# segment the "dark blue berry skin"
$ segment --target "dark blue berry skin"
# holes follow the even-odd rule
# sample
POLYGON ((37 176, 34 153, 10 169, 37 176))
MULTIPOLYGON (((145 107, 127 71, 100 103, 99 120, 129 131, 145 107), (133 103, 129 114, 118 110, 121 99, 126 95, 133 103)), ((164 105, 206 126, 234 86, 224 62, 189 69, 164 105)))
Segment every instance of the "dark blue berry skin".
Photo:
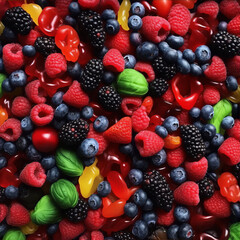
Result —
POLYGON ((233 76, 228 76, 226 79, 226 86, 229 91, 236 91, 238 88, 238 84, 237 79, 233 76))
POLYGON ((148 228, 147 224, 143 221, 141 220, 139 220, 135 222, 132 229, 132 234, 140 239, 145 239, 148 235, 148 228))
POLYGON ((3 48, 1 44, 0 45, 0 57, 2 57, 2 48, 3 48))
POLYGON ((109 121, 108 121, 107 117, 103 116, 98 116, 95 120, 93 124, 93 127, 96 132, 102 132, 106 131, 109 125, 109 121))
POLYGON ((61 129, 64 124, 66 123, 65 119, 60 120, 56 119, 53 119, 52 123, 53 127, 57 129, 57 130, 61 129))
POLYGON ((135 186, 140 185, 142 183, 143 179, 143 174, 141 170, 137 169, 131 169, 129 173, 128 172, 128 177, 130 181, 131 184, 135 186))
POLYGON ((216 129, 214 125, 210 124, 205 124, 203 127, 202 131, 201 132, 203 139, 207 140, 211 140, 216 134, 216 129))
POLYGON ((152 203, 151 199, 148 198, 145 203, 143 207, 142 208, 143 211, 151 211, 153 208, 153 201, 152 203))
POLYGON ((26 57, 31 57, 35 56, 36 52, 36 50, 34 46, 30 45, 25 45, 22 49, 23 55, 28 56, 26 57))
POLYGON ((133 154, 134 148, 133 150, 133 146, 130 142, 129 144, 123 144, 119 146, 119 148, 120 152, 121 152, 126 155, 132 156, 133 154))
POLYGON ((177 118, 172 116, 167 117, 164 121, 163 124, 163 125, 167 130, 168 132, 172 132, 177 130, 179 127, 179 122, 177 118))
POLYGON ((199 130, 200 131, 201 131, 204 125, 205 124, 203 124, 199 121, 197 121, 192 124, 197 127, 199 130))
POLYGON ((47 178, 46 180, 51 183, 53 183, 57 181, 60 177, 60 173, 58 168, 56 166, 52 168, 47 171, 47 178))
POLYGON ((16 142, 16 146, 19 152, 20 151, 25 151, 26 147, 27 149, 28 143, 28 142, 26 138, 22 136, 20 137, 19 138, 16 142))
POLYGON ((115 12, 111 9, 106 9, 102 12, 101 16, 102 20, 115 19, 116 17, 116 16, 115 12))
POLYGON ((96 210, 100 208, 102 204, 102 201, 100 197, 96 194, 93 194, 89 197, 88 202, 88 203, 91 209, 96 210))
POLYGON ((132 162, 133 166, 131 167, 138 169, 143 170, 141 171, 146 171, 149 165, 148 159, 145 159, 140 156, 140 155, 135 153, 132 158, 132 162))
POLYGON ((164 41, 163 41, 159 43, 158 46, 159 50, 161 54, 164 54, 170 50, 170 47, 168 43, 164 41))
POLYGON ((33 130, 33 124, 30 118, 31 117, 26 117, 22 119, 21 122, 21 127, 23 131, 28 132, 33 130))
POLYGON ((17 38, 17 36, 10 28, 6 27, 5 27, 3 31, 2 36, 6 43, 9 43, 16 42, 17 38))
POLYGON ((212 106, 210 105, 206 105, 204 106, 203 106, 201 110, 201 114, 200 114, 203 119, 205 120, 209 120, 213 118, 214 114, 214 110, 212 106))
POLYGON ((35 3, 41 6, 42 9, 48 6, 49 6, 48 0, 36 0, 36 2, 35 3))
POLYGON ((60 119, 64 119, 68 113, 69 109, 67 105, 63 103, 62 103, 55 109, 54 116, 55 118, 60 119))
POLYGON ((175 224, 173 225, 172 225, 168 228, 167 232, 167 236, 169 240, 179 240, 178 235, 179 226, 175 224))
POLYGON ((137 15, 131 15, 133 16, 129 17, 128 21, 128 25, 130 29, 134 31, 138 31, 142 26, 142 21, 141 17, 140 17, 137 15))
POLYGON ((170 175, 171 178, 175 183, 180 184, 186 181, 187 179, 187 175, 185 169, 181 167, 177 167, 179 168, 175 168, 171 170, 170 175))
POLYGON ((133 199, 136 205, 141 206, 141 207, 145 205, 147 199, 147 195, 146 192, 141 189, 139 189, 134 193, 133 198, 133 199))
POLYGON ((101 50, 101 51, 97 53, 98 58, 103 59, 103 58, 105 55, 109 50, 105 45, 101 50))
POLYGON ((201 65, 201 68, 203 72, 209 67, 209 64, 207 63, 203 65, 201 65))
POLYGON ((158 125, 157 125, 155 129, 155 132, 162 138, 166 138, 168 136, 168 132, 166 128, 162 126, 158 125))
POLYGON ((169 50, 163 54, 164 59, 169 62, 176 62, 178 58, 178 51, 174 49, 169 48, 169 50))
POLYGON ((91 157, 93 158, 87 158, 83 159, 84 165, 87 166, 91 166, 95 161, 95 157, 91 157))
POLYGON ((190 217, 190 211, 188 210, 189 209, 183 206, 176 206, 176 208, 174 210, 174 216, 176 220, 180 223, 184 223, 189 221, 190 217))
POLYGON ((7 160, 4 156, 0 156, 0 169, 4 168, 7 164, 7 160))
POLYGON ((171 47, 175 49, 179 49, 184 43, 184 41, 183 37, 179 36, 172 35, 168 37, 166 41, 167 41, 167 42, 171 47))
POLYGON ((54 107, 56 107, 60 105, 62 103, 63 99, 64 92, 59 91, 55 93, 51 99, 51 102, 54 107))
POLYGON ((3 146, 5 142, 1 137, 0 140, 0 151, 4 150, 3 149, 3 146))
POLYGON ((72 63, 74 62, 68 62, 67 65, 67 70, 70 76, 74 79, 79 80, 81 76, 82 72, 82 69, 79 63, 78 62, 72 63))
POLYGON ((176 52, 178 53, 177 60, 179 60, 183 58, 183 53, 179 50, 176 52))
POLYGON ((12 92, 14 89, 13 85, 12 87, 8 78, 6 78, 2 83, 2 87, 3 91, 8 92, 12 92))
POLYGON ((227 25, 228 23, 224 21, 220 21, 222 22, 219 22, 218 29, 220 31, 227 31, 227 25))
POLYGON ((4 68, 3 60, 4 59, 0 58, 0 72, 3 72, 4 68))
POLYGON ((18 198, 19 193, 19 189, 16 187, 11 185, 7 187, 6 186, 5 193, 6 198, 13 200, 18 198))
POLYGON ((126 203, 124 207, 124 211, 125 215, 129 216, 127 217, 134 218, 138 213, 138 208, 136 204, 131 202, 127 202, 129 203, 126 203))
POLYGON ((11 142, 5 142, 3 148, 5 152, 12 156, 16 154, 17 153, 17 149, 15 144, 11 142))
POLYGON ((29 159, 29 160, 34 161, 40 161, 42 158, 41 154, 37 151, 33 145, 29 145, 26 152, 27 156, 29 159))
POLYGON ((190 49, 185 49, 183 52, 183 58, 187 60, 189 63, 193 63, 195 60, 195 53, 190 49))
POLYGON ((106 32, 110 35, 115 35, 119 32, 120 28, 120 26, 117 20, 113 19, 109 19, 106 21, 105 28, 106 32))
POLYGON ((139 17, 143 17, 145 14, 145 8, 140 2, 136 2, 132 4, 130 10, 131 14, 141 16, 139 17))
POLYGON ((2 221, 0 224, 0 238, 4 236, 4 235, 7 231, 8 230, 8 226, 5 221, 2 221))
POLYGON ((156 214, 157 213, 151 212, 146 212, 148 213, 144 213, 142 217, 142 220, 145 221, 150 228, 155 226, 157 222, 157 218, 158 218, 156 214))
POLYGON ((195 120, 199 118, 200 116, 200 112, 201 112, 199 108, 195 107, 194 106, 191 110, 190 108, 189 114, 191 117, 192 118, 195 120))
POLYGON ((88 106, 86 106, 82 109, 81 114, 84 119, 89 119, 93 116, 93 112, 94 112, 92 107, 88 106))
POLYGON ((81 117, 80 112, 76 111, 69 111, 67 115, 67 121, 74 121, 80 118, 81 117))
POLYGON ((140 46, 138 45, 142 44, 142 37, 140 33, 136 32, 132 32, 130 35, 130 40, 131 44, 133 44, 135 46, 140 46))
POLYGON ((221 123, 221 127, 226 130, 229 129, 231 129, 234 125, 235 122, 233 117, 229 116, 225 117, 224 117, 221 123))
POLYGON ((136 50, 137 58, 140 60, 147 61, 151 61, 155 59, 159 54, 159 52, 158 47, 154 44, 150 42, 144 42, 138 46, 136 50))
POLYGON ((55 224, 50 225, 47 229, 47 234, 50 235, 54 235, 57 231, 59 227, 57 223, 55 224))
POLYGON ((224 141, 225 140, 223 135, 222 135, 218 133, 212 138, 211 143, 211 145, 212 147, 217 149, 218 148, 219 148, 224 141))
POLYGON ((179 226, 178 234, 181 240, 187 240, 192 239, 193 234, 193 230, 190 224, 186 223, 184 223, 179 226))
POLYGON ((134 68, 136 64, 136 58, 132 55, 126 55, 124 56, 125 64, 125 68, 134 68))
POLYGON ((14 87, 20 87, 25 86, 25 85, 27 82, 27 76, 23 70, 17 70, 10 74, 9 78, 10 84, 14 87))
POLYGON ((109 182, 107 181, 103 181, 101 182, 100 182, 97 188, 97 194, 101 197, 105 197, 109 195, 111 191, 111 186, 109 182))
POLYGON ((180 73, 181 72, 183 74, 189 74, 191 69, 190 66, 189 62, 186 60, 182 58, 183 59, 178 59, 177 62, 177 67, 180 73))
POLYGON ((75 18, 69 15, 67 15, 64 20, 64 22, 68 25, 73 26, 71 27, 75 27, 75 26, 77 22, 75 18))
POLYGON ((211 58, 211 51, 208 46, 204 45, 202 45, 198 47, 195 51, 196 59, 199 63, 204 64, 202 63, 207 63, 211 58))
POLYGON ((103 75, 102 82, 107 85, 111 85, 112 83, 116 81, 116 76, 113 72, 105 71, 104 71, 103 75))
POLYGON ((204 73, 203 72, 202 68, 198 65, 193 63, 194 64, 190 64, 190 73, 195 76, 200 76, 204 73))
POLYGON ((239 219, 240 219, 240 203, 238 202, 236 203, 231 203, 231 211, 234 216, 239 219))
POLYGON ((236 103, 232 103, 232 115, 235 119, 238 118, 240 119, 240 108, 238 104, 236 103))
POLYGON ((220 166, 220 160, 217 154, 216 153, 212 153, 207 156, 208 164, 208 171, 213 172, 217 170, 220 166))
POLYGON ((68 7, 69 11, 69 13, 73 16, 78 16, 76 15, 80 14, 81 11, 80 6, 78 3, 79 2, 71 2, 68 7))
POLYGON ((44 169, 47 170, 48 170, 54 167, 56 162, 54 156, 46 156, 48 157, 44 157, 41 161, 41 164, 44 169))
POLYGON ((151 157, 151 160, 154 166, 158 166, 158 167, 162 165, 166 162, 167 156, 167 155, 164 149, 161 150, 156 154, 151 157))
POLYGON ((99 145, 97 141, 96 140, 92 138, 87 138, 89 139, 85 139, 78 148, 78 153, 81 155, 86 158, 90 158, 94 157, 97 153, 99 149, 99 145))

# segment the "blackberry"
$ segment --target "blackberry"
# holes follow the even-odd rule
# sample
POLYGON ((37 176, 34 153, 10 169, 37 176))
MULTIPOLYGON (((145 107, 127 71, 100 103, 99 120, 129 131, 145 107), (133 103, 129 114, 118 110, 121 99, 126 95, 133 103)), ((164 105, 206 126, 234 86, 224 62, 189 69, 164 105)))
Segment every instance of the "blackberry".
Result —
POLYGON ((185 149, 189 156, 190 156, 195 160, 197 160, 204 156, 204 155, 206 151, 206 147, 204 143, 203 139, 200 132, 198 128, 193 125, 189 125, 183 125, 180 127, 181 133, 181 135, 185 149))
POLYGON ((118 232, 113 233, 113 236, 114 240, 135 240, 134 236, 129 232, 120 231, 118 232))
POLYGON ((173 193, 168 184, 165 177, 160 174, 158 170, 153 170, 152 172, 148 172, 144 174, 144 177, 143 188, 148 194, 148 195, 155 204, 159 207, 165 211, 169 212, 172 208, 174 197, 173 198, 173 193))
POLYGON ((104 109, 108 111, 117 111, 120 107, 122 99, 121 98, 117 91, 112 87, 110 86, 105 86, 100 89, 98 94, 99 100, 104 109))
POLYGON ((213 195, 215 190, 214 185, 214 184, 209 178, 205 177, 200 181, 198 182, 199 188, 199 195, 201 199, 205 199, 209 198, 213 195))
POLYGON ((240 184, 240 163, 239 163, 235 165, 234 165, 232 169, 232 173, 237 179, 240 184))
POLYGON ((169 63, 164 60, 162 56, 160 56, 155 59, 154 60, 152 64, 154 70, 157 76, 162 78, 166 80, 168 80, 172 79, 177 72, 177 69, 175 64, 169 63))
POLYGON ((51 54, 54 53, 58 52, 57 45, 56 47, 55 41, 53 37, 48 37, 44 36, 46 37, 38 37, 35 42, 35 46, 36 50, 37 51, 43 55, 45 57, 46 57, 51 54))
POLYGON ((33 24, 32 18, 31 18, 30 14, 25 11, 22 7, 14 7, 7 10, 4 15, 3 20, 4 25, 8 27, 14 31, 16 33, 23 34, 21 35, 26 35, 31 31, 33 24))
POLYGON ((84 90, 93 90, 97 88, 102 78, 103 74, 103 65, 101 60, 99 59, 93 59, 89 61, 85 67, 81 78, 81 85, 83 86, 84 90))
POLYGON ((96 50, 100 50, 103 48, 105 39, 105 32, 103 26, 103 22, 102 22, 100 14, 91 10, 87 10, 85 11, 81 11, 79 18, 80 26, 81 26, 83 31, 87 34, 90 40, 91 44, 96 50))
POLYGON ((234 57, 234 56, 239 54, 240 50, 240 38, 225 31, 220 31, 212 37, 211 45, 210 46, 214 54, 215 54, 221 57, 234 57))
POLYGON ((65 215, 70 221, 75 222, 79 222, 85 219, 87 216, 88 211, 89 207, 86 201, 80 198, 78 201, 77 205, 75 207, 67 209, 64 213, 65 215))
POLYGON ((154 97, 159 97, 163 95, 167 90, 169 86, 168 82, 165 79, 161 78, 156 78, 155 80, 149 83, 149 94, 154 97))
POLYGON ((5 188, 1 187, 0 188, 0 203, 2 203, 6 202, 7 198, 5 196, 5 188))
POLYGON ((84 120, 80 118, 81 119, 79 119, 65 123, 61 128, 59 134, 59 138, 61 143, 69 146, 76 145, 82 142, 86 137, 89 131, 89 124, 84 120))

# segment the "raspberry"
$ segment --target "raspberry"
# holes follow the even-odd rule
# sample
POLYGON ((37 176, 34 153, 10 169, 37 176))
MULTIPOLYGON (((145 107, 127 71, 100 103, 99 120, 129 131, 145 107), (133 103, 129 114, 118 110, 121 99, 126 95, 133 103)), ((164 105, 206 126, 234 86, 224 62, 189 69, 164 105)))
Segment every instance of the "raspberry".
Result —
POLYGON ((152 156, 158 152, 162 149, 164 145, 164 141, 155 133, 151 131, 146 130, 139 132, 135 137, 135 143, 137 148, 139 152, 142 157, 147 157, 152 156))
POLYGON ((45 182, 46 178, 45 170, 44 170, 39 162, 33 162, 31 163, 26 165, 22 171, 21 172, 19 177, 22 182, 30 186, 37 187, 42 187, 45 182))
POLYGON ((172 88, 168 88, 168 89, 162 96, 162 98, 163 100, 171 103, 175 101, 175 98, 173 93, 171 89, 172 88))
POLYGON ((121 108, 124 114, 127 115, 131 116, 133 113, 135 111, 141 106, 142 102, 141 98, 137 97, 126 97, 124 98, 123 99, 121 104, 121 108))
POLYGON ((210 16, 211 17, 215 19, 217 17, 219 10, 219 8, 218 3, 217 3, 214 1, 207 1, 209 2, 204 2, 200 4, 199 5, 197 8, 197 12, 201 14, 205 14, 210 16))
POLYGON ((171 27, 168 21, 165 19, 161 17, 157 16, 146 16, 142 18, 142 23, 141 32, 144 37, 148 40, 153 42, 158 43, 166 39, 170 31, 171 27))
POLYGON ((196 162, 185 162, 185 169, 187 173, 188 179, 194 181, 198 181, 202 179, 203 179, 207 172, 208 166, 208 162, 206 158, 204 156, 203 158, 196 162))
POLYGON ((0 138, 2 138, 6 141, 15 141, 21 136, 22 132, 21 125, 20 121, 14 118, 8 118, 0 127, 0 138))
POLYGON ((27 84, 25 88, 25 92, 27 96, 30 101, 36 104, 44 103, 46 102, 46 98, 47 94, 44 88, 41 87, 41 84, 39 80, 35 80, 27 84))
POLYGON ((232 58, 227 60, 226 64, 227 68, 228 75, 232 75, 236 77, 240 77, 240 56, 235 56, 232 58))
POLYGON ((158 215, 157 223, 160 225, 166 226, 170 226, 175 221, 174 214, 174 207, 168 212, 167 212, 163 210, 159 209, 161 210, 157 211, 157 217, 158 215))
POLYGON ((22 46, 26 45, 30 45, 34 46, 36 39, 41 36, 41 33, 39 31, 32 29, 28 35, 20 35, 19 33, 18 38, 18 39, 22 46))
POLYGON ((75 80, 69 88, 67 92, 63 95, 63 101, 69 105, 77 108, 81 108, 89 104, 89 98, 87 94, 82 90, 79 82, 75 80))
POLYGON ((101 229, 106 222, 107 219, 102 216, 101 211, 103 210, 99 209, 97 210, 89 210, 86 218, 84 221, 84 223, 89 230, 97 230, 101 229))
POLYGON ((238 15, 239 13, 240 15, 240 6, 237 0, 224 0, 220 2, 220 12, 229 19, 231 19, 238 15))
POLYGON ((20 97, 16 97, 13 101, 12 103, 11 110, 12 114, 18 117, 23 117, 28 116, 31 110, 31 104, 27 98, 19 96, 20 97))
POLYGON ((199 196, 199 188, 198 184, 192 181, 187 181, 183 183, 180 186, 174 190, 174 198, 177 203, 182 204, 188 206, 197 206, 200 201, 199 196))
POLYGON ((54 78, 62 76, 67 70, 67 63, 65 58, 62 54, 58 53, 51 53, 47 58, 45 62, 45 68, 46 72, 49 77, 54 78))
POLYGON ((63 18, 65 18, 68 14, 69 16, 69 12, 68 8, 69 4, 73 1, 69 0, 55 0, 55 6, 59 15, 63 18))
POLYGON ((152 82, 155 78, 155 73, 153 69, 151 64, 143 62, 137 62, 134 68, 136 70, 141 73, 145 76, 147 81, 150 82, 152 82))
POLYGON ((237 36, 240 37, 240 32, 239 28, 240 22, 240 15, 235 16, 230 22, 229 22, 227 26, 227 30, 229 33, 237 36))
POLYGON ((189 10, 184 6, 180 4, 175 4, 170 10, 168 17, 168 22, 170 23, 172 32, 178 35, 183 36, 187 33, 190 25, 191 20, 191 16, 189 10))
POLYGON ((230 204, 227 200, 227 199, 222 196, 219 191, 215 191, 215 192, 212 197, 204 201, 204 207, 207 212, 211 215, 215 216, 219 218, 224 218, 229 217, 231 213, 230 204))
POLYGON ((113 72, 122 72, 124 70, 125 66, 125 62, 123 57, 121 53, 118 49, 110 49, 105 55, 103 59, 103 64, 106 69, 113 72))
POLYGON ((145 106, 142 106, 136 110, 133 114, 131 118, 132 120, 132 125, 133 129, 135 132, 139 132, 146 129, 148 127, 150 120, 150 119, 147 114, 145 106))
POLYGON ((91 9, 92 9, 98 6, 100 2, 100 0, 89 0, 91 1, 87 0, 78 0, 79 5, 84 8, 91 9))
POLYGON ((44 104, 36 104, 32 109, 30 115, 32 122, 38 126, 43 126, 49 124, 52 120, 54 115, 54 111, 52 107, 50 105, 44 104))
POLYGON ((92 231, 91 234, 91 240, 104 240, 104 234, 103 236, 102 232, 98 231, 92 231))
POLYGON ((212 81, 218 82, 222 82, 225 81, 227 74, 226 66, 225 65, 221 58, 214 56, 211 63, 204 72, 205 76, 212 81))
POLYGON ((2 50, 2 55, 4 67, 7 73, 9 73, 9 74, 17 70, 21 69, 24 63, 24 57, 22 51, 22 47, 20 44, 16 43, 11 43, 5 45, 2 50))
POLYGON ((7 215, 8 211, 8 209, 7 205, 3 204, 0 204, 0 223, 4 220, 7 215))
POLYGON ((205 86, 203 93, 203 99, 204 103, 210 105, 214 105, 220 101, 220 95, 219 91, 215 87, 209 86, 205 86))
POLYGON ((176 116, 179 121, 179 123, 180 125, 189 124, 191 123, 191 121, 188 111, 184 110, 181 111, 181 112, 176 115, 176 116))
POLYGON ((240 141, 240 121, 239 119, 235 119, 235 121, 234 126, 230 129, 227 130, 227 133, 229 137, 232 137, 239 141, 240 141))
POLYGON ((183 148, 181 147, 171 150, 168 150, 167 153, 167 162, 170 167, 176 168, 180 166, 184 161, 186 158, 186 154, 183 148))
POLYGON ((231 166, 234 165, 238 164, 240 161, 240 142, 235 139, 236 138, 230 137, 224 141, 218 150, 218 154, 219 154, 221 160, 226 164, 231 166))

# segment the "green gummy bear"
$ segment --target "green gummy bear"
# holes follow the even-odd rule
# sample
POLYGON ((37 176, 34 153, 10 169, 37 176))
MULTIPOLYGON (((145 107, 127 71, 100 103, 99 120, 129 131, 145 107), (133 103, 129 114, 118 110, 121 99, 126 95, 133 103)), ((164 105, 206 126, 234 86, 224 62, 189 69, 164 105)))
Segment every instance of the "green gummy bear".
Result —
POLYGON ((209 121, 209 123, 214 125, 216 129, 216 133, 220 133, 221 127, 221 123, 224 117, 225 117, 231 114, 232 110, 232 106, 230 102, 228 100, 224 99, 223 99, 217 103, 213 108, 214 110, 214 114, 213 118, 209 121))
POLYGON ((83 166, 79 159, 74 151, 71 151, 67 149, 59 148, 56 153, 56 164, 59 169, 66 175, 72 177, 74 177, 81 176, 83 171, 83 166))
POLYGON ((40 225, 49 224, 53 224, 60 221, 61 219, 61 211, 58 207, 50 195, 45 195, 39 200, 34 209, 34 210, 31 215, 31 219, 35 224, 40 225))
POLYGON ((59 207, 63 209, 71 208, 76 206, 78 201, 78 193, 74 185, 74 184, 69 181, 64 179, 61 179, 51 185, 50 192, 52 197, 59 207))
POLYGON ((239 222, 232 224, 230 227, 230 232, 228 240, 239 240, 240 238, 240 222, 239 222))
POLYGON ((5 234, 3 238, 3 240, 25 240, 26 238, 25 236, 20 230, 16 229, 12 229, 8 230, 5 234))
POLYGON ((2 97, 2 91, 3 93, 2 88, 2 82, 6 79, 6 75, 4 74, 0 73, 0 97, 2 97))
POLYGON ((137 71, 133 69, 125 69, 124 71, 119 74, 117 81, 117 89, 120 94, 128 95, 133 96, 140 96, 145 95, 148 91, 148 83, 144 75, 137 71))

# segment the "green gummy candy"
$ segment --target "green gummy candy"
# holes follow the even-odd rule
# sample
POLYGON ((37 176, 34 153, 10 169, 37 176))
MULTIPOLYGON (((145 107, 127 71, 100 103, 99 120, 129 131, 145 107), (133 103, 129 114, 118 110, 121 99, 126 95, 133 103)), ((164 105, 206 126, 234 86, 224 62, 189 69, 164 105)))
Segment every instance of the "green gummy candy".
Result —
POLYGON ((209 123, 214 125, 217 133, 220 133, 221 127, 221 123, 224 117, 225 117, 231 114, 232 110, 232 106, 230 102, 228 100, 224 99, 223 99, 220 101, 213 107, 214 111, 214 115, 212 119, 211 119, 209 123))
POLYGON ((51 185, 50 192, 52 197, 59 207, 63 209, 71 208, 76 206, 78 201, 78 193, 74 185, 74 184, 69 181, 64 179, 61 179, 51 185))
POLYGON ((35 224, 40 225, 49 224, 53 224, 60 221, 61 219, 61 211, 58 207, 50 195, 45 195, 39 200, 34 209, 34 210, 31 215, 31 219, 35 224))
POLYGON ((8 230, 5 234, 3 238, 3 240, 25 240, 26 238, 25 236, 20 230, 16 229, 12 229, 8 230))
POLYGON ((79 159, 74 151, 66 150, 68 149, 59 148, 56 153, 56 164, 59 169, 66 175, 72 177, 74 177, 81 176, 83 171, 83 166, 79 159))
POLYGON ((6 79, 6 75, 1 73, 0 74, 0 97, 2 97, 2 82, 6 79))
POLYGON ((133 69, 126 69, 121 73, 119 75, 117 81, 117 89, 120 94, 128 95, 133 96, 140 96, 145 95, 148 91, 148 83, 144 75, 137 71, 133 69))
POLYGON ((230 234, 228 240, 239 240, 240 238, 240 223, 238 222, 239 223, 235 223, 230 226, 230 234))

